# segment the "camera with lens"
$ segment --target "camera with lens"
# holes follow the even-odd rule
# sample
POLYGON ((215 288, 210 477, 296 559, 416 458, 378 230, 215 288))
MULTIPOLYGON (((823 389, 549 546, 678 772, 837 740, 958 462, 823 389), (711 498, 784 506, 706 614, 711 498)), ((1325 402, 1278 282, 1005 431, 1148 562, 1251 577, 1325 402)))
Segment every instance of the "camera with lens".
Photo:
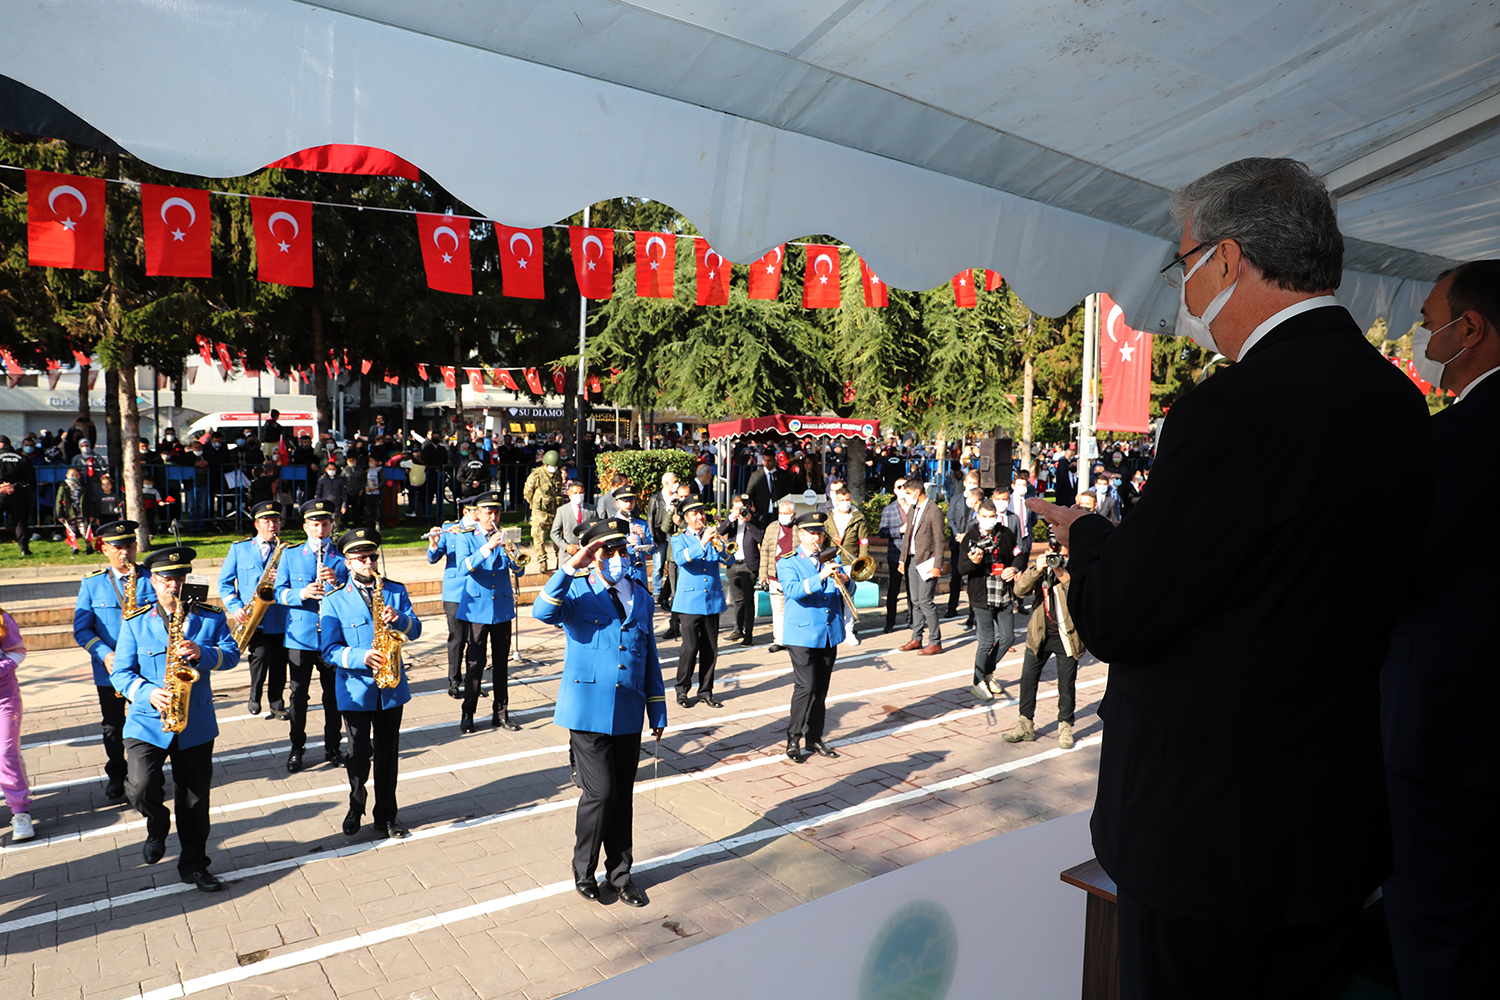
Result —
POLYGON ((1064 566, 1065 558, 1061 553, 1049 553, 1044 557, 1047 568, 1054 571, 1064 566))

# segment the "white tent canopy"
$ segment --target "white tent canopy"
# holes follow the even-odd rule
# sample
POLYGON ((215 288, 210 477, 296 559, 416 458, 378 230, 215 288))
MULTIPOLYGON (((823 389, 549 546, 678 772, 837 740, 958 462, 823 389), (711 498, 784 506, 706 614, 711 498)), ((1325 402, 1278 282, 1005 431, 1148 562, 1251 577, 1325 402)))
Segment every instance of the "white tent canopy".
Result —
POLYGON ((1383 314, 1403 333, 1437 273, 1453 261, 1500 254, 1500 25, 1487 5, 1457 1, 1294 3, 1259 0, 1019 0, 700 0, 469 0, 465 3, 397 0, 53 0, 8 6, 0 39, 0 72, 52 98, 137 156, 161 167, 209 176, 239 175, 299 149, 338 141, 386 148, 414 162, 463 200, 507 225, 549 224, 594 201, 621 195, 657 199, 683 212, 726 257, 745 263, 783 240, 824 232, 849 242, 890 285, 931 288, 967 266, 999 270, 1035 310, 1057 316, 1096 289, 1114 295, 1139 329, 1170 331, 1177 301, 1155 275, 1177 242, 1165 210, 1167 191, 1229 160, 1250 155, 1293 155, 1329 176, 1348 244, 1342 297, 1363 323, 1383 314))

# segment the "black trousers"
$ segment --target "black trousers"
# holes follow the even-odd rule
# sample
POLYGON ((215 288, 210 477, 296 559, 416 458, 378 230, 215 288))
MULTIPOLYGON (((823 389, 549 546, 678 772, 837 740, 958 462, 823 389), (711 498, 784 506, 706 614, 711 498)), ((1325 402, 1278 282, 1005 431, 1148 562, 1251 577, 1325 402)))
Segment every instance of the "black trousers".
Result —
POLYGON ((18 489, 15 493, 0 498, 0 522, 8 515, 13 522, 13 535, 22 554, 26 555, 30 553, 31 518, 35 503, 34 491, 18 489))
POLYGON ((793 666, 794 684, 787 735, 789 741, 803 737, 808 745, 823 739, 826 709, 826 700, 837 651, 835 647, 812 648, 789 645, 787 649, 793 666))
POLYGON ((614 735, 570 730, 570 752, 582 790, 577 809, 573 869, 576 880, 592 878, 603 846, 606 882, 617 888, 629 882, 633 855, 633 793, 642 737, 640 732, 614 735))
POLYGON ((445 601, 444 606, 448 635, 446 647, 448 662, 448 679, 450 688, 459 687, 463 682, 465 660, 464 656, 468 635, 467 623, 461 623, 457 618, 458 603, 445 601))
POLYGON ((960 600, 960 595, 963 590, 964 578, 959 572, 958 563, 959 545, 957 539, 948 541, 950 571, 948 601, 946 612, 946 617, 952 617, 956 615, 960 600))
POLYGON ((313 670, 317 670, 322 696, 325 753, 332 753, 340 748, 341 740, 340 714, 337 703, 335 669, 323 662, 319 652, 292 648, 288 652, 290 736, 293 752, 303 751, 305 746, 307 713, 313 670))
POLYGON ((682 631, 676 689, 680 695, 686 695, 691 687, 695 665, 698 669, 698 689, 700 694, 712 692, 717 654, 717 639, 719 627, 719 614, 702 615, 681 613, 679 617, 682 631))
POLYGON ((1072 724, 1074 720, 1076 675, 1078 663, 1077 658, 1065 654, 1060 638, 1044 637, 1042 644, 1036 652, 1028 648, 1024 655, 1022 670, 1019 712, 1021 716, 1034 720, 1037 698, 1037 691, 1041 672, 1049 657, 1055 654, 1057 658, 1058 692, 1058 720, 1072 724))
POLYGON ((208 868, 211 861, 205 850, 210 826, 210 789, 212 774, 213 740, 182 750, 176 738, 165 749, 132 737, 124 741, 129 763, 129 774, 126 786, 127 801, 147 819, 148 838, 165 840, 175 815, 181 850, 178 865, 179 873, 185 875, 208 868), (169 758, 173 768, 174 806, 170 813, 164 804, 164 764, 169 758))
POLYGON ((365 814, 367 801, 366 785, 373 755, 375 800, 372 818, 376 824, 393 822, 397 814, 396 790, 399 758, 398 740, 404 705, 373 711, 343 711, 342 716, 351 747, 346 760, 346 769, 350 784, 350 810, 361 816, 365 814))
POLYGON ((891 561, 888 565, 887 583, 885 599, 886 620, 888 625, 894 625, 898 600, 904 585, 903 575, 900 564, 891 561))
POLYGON ((106 776, 111 780, 123 781, 127 778, 128 763, 122 735, 126 714, 126 703, 111 685, 97 686, 101 715, 101 730, 107 759, 105 768, 106 776))
POLYGON ((486 661, 486 647, 488 646, 494 668, 492 679, 492 710, 500 713, 502 718, 507 718, 508 692, 508 655, 511 631, 511 621, 494 624, 460 622, 466 629, 466 662, 463 683, 462 712, 474 713, 477 708, 486 661))
POLYGON ((755 575, 751 573, 747 563, 737 562, 730 565, 727 573, 728 593, 733 612, 733 619, 736 631, 746 638, 751 637, 757 604, 755 586, 755 575))
POLYGON ((1151 909, 1121 890, 1118 894, 1118 931, 1120 962, 1120 995, 1123 1000, 1248 1000, 1322 1000, 1336 996, 1357 970, 1358 911, 1336 924, 1284 928, 1258 933, 1241 933, 1230 927, 1168 915, 1151 909))
POLYGON ((283 633, 269 634, 258 628, 252 637, 248 651, 250 683, 250 700, 260 702, 264 690, 269 700, 269 707, 273 710, 284 710, 284 691, 286 687, 288 654, 283 633))

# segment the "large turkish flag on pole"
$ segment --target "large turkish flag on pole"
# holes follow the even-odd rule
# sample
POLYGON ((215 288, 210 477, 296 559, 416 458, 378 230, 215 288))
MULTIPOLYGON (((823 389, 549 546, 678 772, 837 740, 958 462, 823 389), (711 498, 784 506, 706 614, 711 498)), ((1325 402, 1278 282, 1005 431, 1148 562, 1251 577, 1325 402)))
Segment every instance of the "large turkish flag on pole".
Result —
POLYGON ((723 306, 728 304, 732 265, 709 246, 706 240, 694 239, 696 266, 696 304, 700 306, 723 306))
POLYGON ((251 196, 259 281, 297 287, 313 287, 313 272, 311 211, 313 206, 309 202, 251 196))
POLYGON ((612 297, 613 275, 613 249, 614 231, 608 228, 569 227, 570 242, 575 273, 582 296, 589 299, 606 300, 612 297))
POLYGON ((212 277, 210 200, 208 191, 147 184, 141 184, 142 218, 146 271, 149 276, 212 277))
POLYGON ((1099 297, 1103 334, 1100 340, 1100 362, 1102 403, 1096 424, 1098 430, 1141 432, 1149 430, 1149 414, 1152 356, 1152 335, 1129 328, 1123 321, 1123 309, 1108 296, 1101 293, 1099 297))
POLYGON ((643 298, 660 298, 671 299, 674 295, 675 248, 676 235, 667 233, 635 232, 635 271, 637 296, 643 298))
POLYGON ((417 222, 424 266, 429 287, 435 290, 454 294, 473 295, 469 240, 469 219, 446 214, 417 213, 417 222))
POLYGON ((839 247, 827 245, 809 244, 805 248, 806 257, 803 302, 803 308, 837 308, 840 303, 839 247))
POLYGON ((867 263, 861 260, 861 273, 865 304, 867 307, 878 308, 887 307, 889 303, 888 287, 883 282, 869 267, 867 263))
POLYGON ((504 296, 532 299, 545 299, 545 292, 542 252, 543 244, 543 233, 541 229, 518 229, 496 223, 495 227, 502 266, 502 292, 504 296))
POLYGON ((101 271, 105 269, 104 240, 105 216, 105 182, 102 178, 86 177, 31 170, 27 170, 28 222, 28 261, 30 265, 101 271))
POLYGON ((774 300, 778 298, 784 257, 784 244, 774 248, 752 264, 749 269, 748 282, 748 296, 752 299, 774 300))

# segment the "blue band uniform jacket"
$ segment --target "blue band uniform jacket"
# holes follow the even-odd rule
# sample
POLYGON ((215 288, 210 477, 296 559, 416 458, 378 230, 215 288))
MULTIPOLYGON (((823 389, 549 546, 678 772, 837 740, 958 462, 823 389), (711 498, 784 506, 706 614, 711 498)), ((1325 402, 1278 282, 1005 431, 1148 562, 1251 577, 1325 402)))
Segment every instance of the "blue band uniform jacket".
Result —
MULTIPOLYGON (((287 648, 316 651, 322 646, 318 635, 320 612, 318 600, 302 600, 301 591, 317 579, 318 557, 311 543, 307 542, 287 550, 279 561, 274 590, 277 602, 289 609, 286 633, 287 648)), ((331 539, 325 539, 322 563, 334 571, 338 582, 325 588, 330 590, 347 582, 348 572, 343 559, 337 553, 331 539)))
POLYGON ((425 551, 428 562, 434 564, 441 559, 444 563, 442 586, 442 600, 446 603, 458 603, 464 587, 464 577, 459 567, 459 561, 467 552, 466 543, 473 538, 474 532, 449 531, 449 529, 472 528, 472 524, 462 521, 449 521, 442 525, 443 532, 438 538, 436 548, 429 546, 425 551))
MULTIPOLYGON (((121 633, 122 619, 121 592, 117 589, 125 584, 122 580, 116 580, 112 568, 85 575, 81 583, 75 606, 73 630, 76 643, 89 653, 96 687, 111 685, 111 672, 105 665, 105 658, 116 651, 121 633)), ((138 607, 145 607, 155 603, 156 597, 147 572, 142 568, 137 570, 136 589, 138 607)))
POLYGON ((674 591, 671 611, 680 614, 719 614, 726 606, 719 566, 732 564, 734 556, 707 545, 690 531, 684 531, 670 537, 672 559, 678 566, 678 576, 674 591))
MULTIPOLYGON (((253 601, 256 587, 264 573, 268 559, 263 553, 261 543, 257 537, 232 544, 219 573, 218 590, 226 611, 232 615, 249 606, 253 601)), ((259 627, 266 635, 279 635, 286 633, 288 610, 278 603, 267 608, 259 627)))
POLYGON ((533 616, 540 621, 564 628, 566 635, 565 660, 553 722, 570 730, 616 735, 641 732, 644 716, 652 729, 666 726, 667 717, 664 686, 653 627, 653 598, 645 586, 628 578, 621 583, 634 587, 630 620, 622 623, 607 586, 596 573, 575 577, 560 569, 547 582, 533 606, 533 616))
MULTIPOLYGON (((376 686, 373 669, 365 663, 365 657, 372 647, 374 636, 374 622, 369 604, 356 586, 351 582, 323 598, 321 614, 322 659, 336 669, 338 706, 341 711, 372 711, 397 707, 406 703, 411 697, 405 667, 395 688, 384 689, 376 686)), ((397 616, 390 626, 411 641, 421 636, 421 623, 415 614, 404 585, 383 579, 381 593, 385 605, 395 611, 397 616)))
POLYGON ((845 639, 844 616, 845 606, 832 577, 819 579, 822 563, 798 550, 777 561, 777 576, 786 599, 783 622, 784 644, 815 649, 835 647, 845 639))
POLYGON ((458 537, 469 539, 459 558, 459 570, 463 578, 463 589, 459 598, 456 616, 459 621, 483 624, 496 624, 512 620, 515 616, 515 604, 511 575, 515 567, 501 544, 486 555, 481 552, 487 540, 479 531, 458 537))
POLYGON ((109 682, 129 703, 122 738, 137 738, 161 748, 168 747, 176 735, 178 749, 186 749, 213 740, 218 734, 210 673, 236 667, 241 655, 221 610, 200 606, 189 611, 185 618, 183 637, 201 646, 201 660, 186 662, 201 674, 191 689, 187 725, 179 735, 163 731, 160 712, 149 702, 153 691, 164 686, 167 655, 167 622, 161 618, 159 608, 155 604, 139 608, 124 625, 109 682))

